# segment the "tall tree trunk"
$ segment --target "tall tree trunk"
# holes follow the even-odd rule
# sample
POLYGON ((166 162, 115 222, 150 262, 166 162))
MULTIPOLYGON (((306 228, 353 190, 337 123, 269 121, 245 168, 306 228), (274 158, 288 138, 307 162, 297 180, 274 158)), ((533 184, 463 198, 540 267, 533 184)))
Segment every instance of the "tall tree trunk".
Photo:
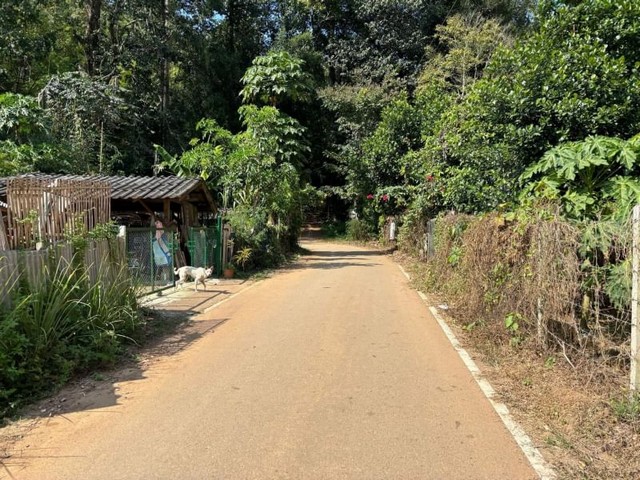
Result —
MULTIPOLYGON (((121 12, 121 6, 122 8, 121 0, 115 0, 111 7, 111 11, 109 16, 108 29, 111 53, 111 64, 114 68, 119 63, 122 47, 120 44, 120 34, 118 26, 118 22, 121 12)), ((114 72, 112 72, 113 75, 118 75, 114 72)))
POLYGON ((227 21, 228 25, 227 38, 227 46, 230 52, 235 51, 235 32, 237 25, 238 20, 237 15, 237 6, 235 0, 228 0, 227 5, 227 21))
POLYGON ((96 55, 99 47, 100 35, 100 19, 102 7, 102 0, 86 0, 84 2, 87 21, 86 26, 84 44, 86 67, 86 71, 89 76, 95 76, 97 67, 96 62, 96 55))
POLYGON ((168 55, 169 47, 169 31, 168 27, 169 7, 169 0, 160 0, 162 5, 161 18, 162 29, 161 38, 160 73, 160 88, 161 110, 161 146, 166 147, 168 105, 169 99, 169 70, 170 68, 168 55))

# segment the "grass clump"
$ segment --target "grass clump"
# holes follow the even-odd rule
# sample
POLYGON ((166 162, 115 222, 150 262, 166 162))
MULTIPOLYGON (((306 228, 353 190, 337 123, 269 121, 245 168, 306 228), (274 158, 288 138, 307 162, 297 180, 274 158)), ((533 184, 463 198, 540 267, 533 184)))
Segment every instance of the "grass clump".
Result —
POLYGON ((635 393, 630 396, 611 399, 610 405, 613 413, 619 421, 630 424, 640 425, 640 394, 635 393))

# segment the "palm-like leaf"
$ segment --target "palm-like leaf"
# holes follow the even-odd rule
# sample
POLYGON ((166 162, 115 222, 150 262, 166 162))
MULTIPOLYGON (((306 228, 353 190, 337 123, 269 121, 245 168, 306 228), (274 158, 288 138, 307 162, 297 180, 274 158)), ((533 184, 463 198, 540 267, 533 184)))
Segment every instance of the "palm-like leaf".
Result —
POLYGON ((552 195, 562 198, 567 212, 575 216, 590 215, 607 202, 619 205, 628 205, 632 202, 640 202, 640 183, 631 177, 635 171, 640 147, 640 135, 628 140, 599 136, 592 136, 580 142, 567 143, 553 148, 544 154, 540 161, 528 168, 520 177, 522 182, 529 182, 529 186, 524 189, 523 196, 547 197, 552 195), (538 176, 542 177, 534 183, 530 182, 538 176))

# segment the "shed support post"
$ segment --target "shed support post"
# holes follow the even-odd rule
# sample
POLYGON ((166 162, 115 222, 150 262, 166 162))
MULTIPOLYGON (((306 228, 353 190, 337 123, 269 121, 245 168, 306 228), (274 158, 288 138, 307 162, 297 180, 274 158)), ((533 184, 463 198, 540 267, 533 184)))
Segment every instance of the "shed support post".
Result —
POLYGON ((171 220, 171 213, 170 200, 168 199, 164 199, 163 202, 163 213, 165 225, 167 225, 171 220))

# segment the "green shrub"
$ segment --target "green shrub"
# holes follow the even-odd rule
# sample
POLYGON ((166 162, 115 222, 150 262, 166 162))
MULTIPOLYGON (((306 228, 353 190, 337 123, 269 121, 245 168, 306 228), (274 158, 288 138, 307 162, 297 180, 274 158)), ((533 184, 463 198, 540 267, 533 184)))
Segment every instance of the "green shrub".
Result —
POLYGON ((330 220, 322 224, 322 233, 324 237, 330 238, 343 237, 346 233, 347 226, 345 222, 336 220, 330 220))
POLYGON ((346 225, 346 235, 349 240, 360 241, 366 241, 372 238, 373 233, 370 226, 362 220, 357 219, 353 219, 348 221, 346 225))
POLYGON ((123 343, 134 339, 140 325, 137 301, 137 291, 126 265, 113 265, 110 269, 104 268, 98 273, 100 281, 91 284, 81 260, 75 257, 69 262, 60 259, 45 266, 38 282, 31 285, 23 279, 10 300, 10 304, 0 304, 0 416, 4 417, 11 414, 24 403, 60 386, 76 373, 113 364, 121 350, 123 343))
POLYGON ((234 246, 236 251, 240 251, 245 248, 249 248, 252 252, 251 259, 252 266, 256 268, 269 268, 278 266, 286 260, 286 255, 291 251, 299 232, 292 232, 290 227, 270 221, 266 209, 260 208, 237 207, 227 214, 227 219, 233 228, 234 236, 234 246))

